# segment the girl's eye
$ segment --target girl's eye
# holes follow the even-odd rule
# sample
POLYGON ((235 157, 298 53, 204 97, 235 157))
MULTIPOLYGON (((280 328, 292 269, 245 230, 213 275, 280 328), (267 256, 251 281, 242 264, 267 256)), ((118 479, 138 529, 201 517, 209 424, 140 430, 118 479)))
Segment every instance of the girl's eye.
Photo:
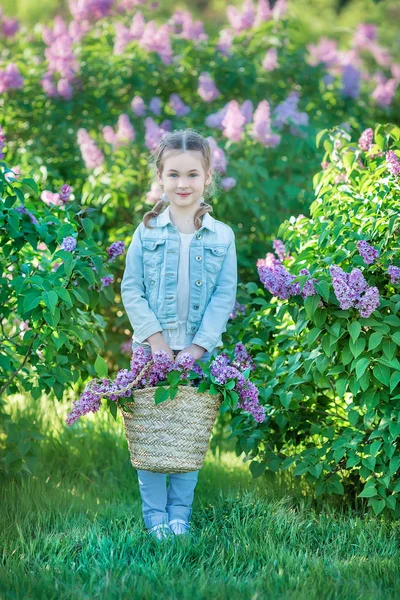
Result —
MULTIPOLYGON (((197 177, 198 175, 194 173, 190 175, 193 175, 191 176, 197 177)), ((171 174, 168 176, 173 177, 177 174, 171 174)))

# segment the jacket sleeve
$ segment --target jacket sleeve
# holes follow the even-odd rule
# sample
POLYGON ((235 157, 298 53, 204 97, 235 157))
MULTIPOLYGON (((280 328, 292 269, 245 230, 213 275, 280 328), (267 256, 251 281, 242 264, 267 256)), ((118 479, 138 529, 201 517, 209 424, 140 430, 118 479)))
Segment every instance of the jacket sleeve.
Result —
POLYGON ((121 285, 121 298, 135 335, 135 341, 142 342, 146 340, 149 336, 157 332, 162 332, 162 328, 155 314, 151 309, 145 295, 143 261, 143 255, 141 239, 141 231, 142 223, 136 229, 126 255, 126 263, 121 285))
POLYGON ((217 280, 217 284, 204 313, 200 326, 191 343, 204 347, 208 352, 212 352, 216 345, 222 333, 226 331, 226 324, 235 305, 237 290, 237 262, 234 231, 231 230, 232 237, 217 280))

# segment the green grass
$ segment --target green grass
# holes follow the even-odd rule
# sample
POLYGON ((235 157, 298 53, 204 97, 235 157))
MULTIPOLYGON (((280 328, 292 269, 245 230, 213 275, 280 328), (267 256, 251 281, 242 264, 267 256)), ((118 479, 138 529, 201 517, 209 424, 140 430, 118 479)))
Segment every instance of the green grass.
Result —
POLYGON ((18 599, 149 598, 233 600, 290 599, 388 599, 400 597, 399 558, 399 524, 382 519, 362 518, 343 506, 339 509, 328 506, 317 514, 296 487, 289 488, 284 482, 263 477, 253 481, 246 465, 231 452, 222 453, 220 460, 209 453, 199 476, 193 507, 191 539, 175 538, 160 543, 148 537, 143 524, 136 471, 131 467, 121 419, 116 422, 104 411, 84 419, 71 428, 63 425, 67 407, 45 401, 31 406, 20 397, 12 400, 10 411, 15 419, 24 414, 49 435, 40 450, 38 471, 32 478, 3 486, 1 493, 2 508, 0 516, 2 559, 0 570, 0 599, 18 599))

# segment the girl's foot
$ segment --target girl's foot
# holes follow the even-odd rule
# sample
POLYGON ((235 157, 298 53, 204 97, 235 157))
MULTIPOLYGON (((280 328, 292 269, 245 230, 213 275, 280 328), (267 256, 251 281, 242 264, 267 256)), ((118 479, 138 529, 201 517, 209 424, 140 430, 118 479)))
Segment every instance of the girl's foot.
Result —
POLYGON ((173 537, 172 531, 168 525, 164 523, 159 523, 161 524, 156 525, 148 530, 148 534, 158 540, 168 539, 169 538, 173 537))
POLYGON ((190 531, 190 524, 182 519, 172 519, 169 523, 170 530, 176 535, 188 535, 190 531))

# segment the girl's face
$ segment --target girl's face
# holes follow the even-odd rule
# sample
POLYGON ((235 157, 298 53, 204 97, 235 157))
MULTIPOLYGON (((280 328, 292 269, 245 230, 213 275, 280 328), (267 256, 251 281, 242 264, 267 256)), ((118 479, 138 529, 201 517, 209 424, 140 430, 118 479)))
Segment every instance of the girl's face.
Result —
POLYGON ((157 169, 157 178, 163 189, 171 205, 183 208, 198 206, 205 186, 211 182, 212 173, 211 169, 206 173, 204 170, 202 162, 202 153, 199 151, 169 151, 164 154, 162 174, 157 169))

